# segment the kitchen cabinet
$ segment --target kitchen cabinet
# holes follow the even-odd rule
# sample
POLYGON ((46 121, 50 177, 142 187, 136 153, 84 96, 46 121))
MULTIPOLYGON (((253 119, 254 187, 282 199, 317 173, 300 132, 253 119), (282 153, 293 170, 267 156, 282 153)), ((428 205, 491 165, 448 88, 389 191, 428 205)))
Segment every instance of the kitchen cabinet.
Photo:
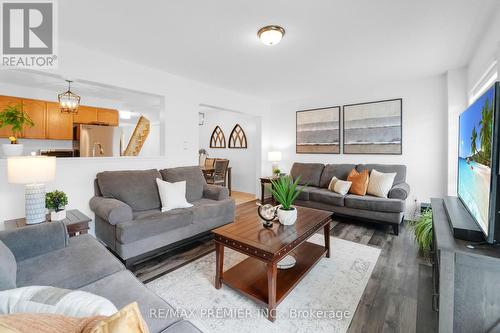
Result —
POLYGON ((43 101, 38 100, 26 99, 22 99, 23 106, 23 110, 30 118, 33 121, 34 125, 33 127, 25 126, 22 133, 22 138, 31 139, 45 139, 46 125, 46 107, 47 103, 43 101))
MULTIPOLYGON (((10 105, 21 104, 22 104, 22 100, 23 99, 14 97, 6 96, 0 96, 0 112, 3 112, 4 108, 5 108, 10 105)), ((7 127, 0 128, 0 137, 3 138, 7 138, 11 136, 12 136, 11 126, 5 126, 7 127)))
POLYGON ((117 110, 107 109, 98 109, 97 114, 97 119, 98 123, 100 123, 112 126, 118 126, 119 122, 119 115, 117 110))
POLYGON ((73 115, 69 113, 62 113, 60 110, 59 103, 51 102, 47 102, 47 123, 46 138, 54 140, 72 140, 73 136, 73 115))
POLYGON ((76 124, 93 124, 97 123, 97 113, 98 109, 93 107, 85 106, 79 106, 78 111, 77 113, 73 115, 73 122, 76 124))

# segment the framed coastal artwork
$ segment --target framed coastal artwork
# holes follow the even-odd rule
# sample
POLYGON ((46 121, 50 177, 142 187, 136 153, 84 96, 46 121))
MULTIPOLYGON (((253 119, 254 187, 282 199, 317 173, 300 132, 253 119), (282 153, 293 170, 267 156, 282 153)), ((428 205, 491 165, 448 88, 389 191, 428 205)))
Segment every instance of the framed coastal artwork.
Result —
POLYGON ((296 112, 296 153, 313 154, 340 154, 340 105, 334 107, 306 110, 296 112))
POLYGON ((343 105, 343 154, 375 154, 398 155, 402 155, 402 99, 388 100, 348 105, 343 105))

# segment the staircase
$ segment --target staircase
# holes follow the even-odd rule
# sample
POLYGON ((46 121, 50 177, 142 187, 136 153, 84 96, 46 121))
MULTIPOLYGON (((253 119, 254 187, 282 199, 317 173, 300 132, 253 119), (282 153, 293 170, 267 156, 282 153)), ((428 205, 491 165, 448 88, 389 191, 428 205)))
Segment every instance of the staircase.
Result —
POLYGON ((123 156, 137 156, 140 152, 144 143, 148 136, 150 131, 150 121, 142 115, 138 121, 126 149, 123 153, 123 156))

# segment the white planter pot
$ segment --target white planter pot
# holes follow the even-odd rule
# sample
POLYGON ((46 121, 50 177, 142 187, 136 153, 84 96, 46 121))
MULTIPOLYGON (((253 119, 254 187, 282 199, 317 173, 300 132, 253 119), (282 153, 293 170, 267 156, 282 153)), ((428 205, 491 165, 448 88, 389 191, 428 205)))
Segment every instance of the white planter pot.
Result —
POLYGON ((8 157, 17 156, 21 156, 23 153, 23 145, 21 144, 3 144, 2 149, 3 147, 3 152, 4 156, 8 157))
POLYGON ((296 222, 297 218, 297 210, 294 206, 292 210, 284 210, 280 207, 277 211, 277 215, 280 223, 284 225, 292 225, 296 222))
POLYGON ((60 221, 65 219, 66 217, 66 210, 62 210, 58 212, 52 211, 50 214, 51 221, 60 221))

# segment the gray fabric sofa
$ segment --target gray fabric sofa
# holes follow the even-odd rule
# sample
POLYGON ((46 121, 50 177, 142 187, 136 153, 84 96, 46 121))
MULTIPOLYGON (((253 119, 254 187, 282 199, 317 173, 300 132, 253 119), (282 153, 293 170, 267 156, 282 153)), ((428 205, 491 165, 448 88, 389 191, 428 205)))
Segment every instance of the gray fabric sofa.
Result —
POLYGON ((63 222, 51 222, 5 231, 0 231, 0 291, 13 288, 33 285, 50 286, 68 289, 78 289, 90 292, 107 298, 119 309, 130 303, 136 301, 151 332, 180 333, 196 333, 201 331, 191 323, 173 315, 175 311, 167 312, 173 309, 169 304, 142 284, 132 273, 125 269, 122 263, 109 252, 106 248, 90 235, 85 235, 69 238, 63 222), (160 317, 151 316, 151 313, 159 313, 158 308, 165 314, 171 314, 160 317))
POLYGON ((405 209, 405 201, 409 194, 411 188, 406 182, 406 166, 402 165, 370 164, 329 164, 325 165, 320 163, 294 163, 290 173, 294 179, 301 175, 299 185, 307 185, 294 204, 331 211, 337 215, 351 217, 391 225, 395 234, 399 234, 399 225, 403 222, 405 209), (350 172, 354 167, 359 172, 368 169, 370 173, 373 169, 385 173, 396 173, 395 180, 387 198, 381 198, 369 195, 363 196, 348 194, 344 196, 328 190, 328 186, 333 176, 339 179, 346 180, 350 172))
POLYGON ((218 227, 233 221, 235 214, 235 204, 233 199, 229 197, 227 188, 207 184, 199 167, 193 166, 159 170, 117 171, 109 171, 98 173, 95 182, 95 195, 90 201, 90 207, 95 214, 95 228, 96 236, 129 265, 168 247, 190 239, 218 227), (161 212, 161 204, 156 182, 156 177, 169 182, 174 182, 186 180, 186 197, 193 207, 161 212))

